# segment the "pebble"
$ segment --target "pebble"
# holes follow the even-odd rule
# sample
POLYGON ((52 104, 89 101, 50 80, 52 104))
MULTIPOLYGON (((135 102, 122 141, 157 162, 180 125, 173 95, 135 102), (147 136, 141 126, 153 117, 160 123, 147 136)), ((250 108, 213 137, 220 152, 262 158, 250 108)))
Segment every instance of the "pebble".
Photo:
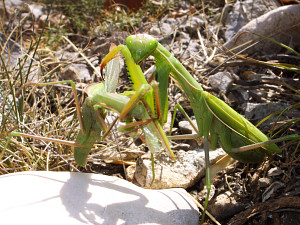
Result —
POLYGON ((273 167, 275 168, 271 168, 268 172, 268 174, 267 172, 268 176, 272 177, 277 176, 282 174, 282 170, 278 167, 273 167))
POLYGON ((263 188, 268 187, 271 183, 272 180, 271 179, 267 177, 262 177, 264 178, 259 178, 259 184, 261 188, 263 188))
POLYGON ((210 202, 209 201, 208 210, 217 220, 223 220, 227 218, 230 218, 237 213, 245 209, 245 205, 237 202, 236 201, 232 195, 230 191, 226 191, 225 193, 218 195, 215 199, 210 202))
POLYGON ((226 93, 229 89, 231 86, 233 82, 233 79, 230 73, 228 72, 219 72, 215 74, 211 76, 210 76, 208 80, 210 84, 214 90, 221 91, 224 93, 226 93))

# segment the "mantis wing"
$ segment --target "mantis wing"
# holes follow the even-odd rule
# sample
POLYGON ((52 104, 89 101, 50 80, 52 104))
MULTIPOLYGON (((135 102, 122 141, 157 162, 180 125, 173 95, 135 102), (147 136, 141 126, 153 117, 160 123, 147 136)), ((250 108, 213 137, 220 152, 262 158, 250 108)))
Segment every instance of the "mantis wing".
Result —
POLYGON ((120 57, 117 57, 108 62, 106 68, 106 73, 104 85, 104 91, 107 92, 114 93, 116 90, 120 73, 120 57))

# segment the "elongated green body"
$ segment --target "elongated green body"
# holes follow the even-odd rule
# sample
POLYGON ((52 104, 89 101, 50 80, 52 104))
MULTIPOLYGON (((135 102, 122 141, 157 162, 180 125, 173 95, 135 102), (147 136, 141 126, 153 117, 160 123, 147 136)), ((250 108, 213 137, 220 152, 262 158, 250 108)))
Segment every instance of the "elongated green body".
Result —
MULTIPOLYGON (((233 158, 245 162, 258 162, 263 160, 266 154, 270 155, 275 152, 281 152, 277 145, 273 143, 262 147, 246 151, 236 151, 236 149, 244 146, 268 141, 270 139, 253 125, 224 102, 203 90, 201 86, 177 59, 152 37, 148 35, 142 34, 127 37, 126 42, 126 46, 121 46, 108 54, 103 61, 110 59, 116 54, 116 51, 121 51, 125 57, 126 63, 131 76, 132 81, 142 82, 138 85, 145 84, 144 78, 139 77, 142 73, 135 63, 139 63, 150 55, 154 56, 156 61, 156 68, 155 75, 159 85, 159 103, 161 110, 161 122, 165 122, 167 117, 168 103, 168 97, 167 90, 170 74, 174 77, 190 100, 193 111, 196 118, 198 129, 198 135, 204 137, 204 144, 206 168, 206 173, 207 195, 204 210, 202 217, 201 224, 204 220, 205 212, 207 207, 211 185, 210 184, 209 155, 209 137, 210 139, 210 148, 215 149, 219 143, 226 152, 233 158)), ((148 102, 151 103, 153 99, 148 98, 148 102)))
MULTIPOLYGON (((107 128, 104 120, 106 114, 106 110, 114 111, 120 114, 126 109, 127 109, 131 99, 133 99, 125 95, 111 93, 106 91, 108 88, 105 83, 99 83, 88 86, 85 90, 88 96, 84 103, 81 112, 75 86, 74 81, 68 80, 66 81, 61 81, 46 83, 27 83, 23 85, 23 87, 31 85, 39 86, 43 86, 66 83, 70 84, 74 95, 78 118, 81 128, 77 137, 76 142, 44 137, 17 132, 12 132, 9 137, 3 149, 0 153, 0 158, 2 158, 9 144, 11 137, 15 136, 19 136, 27 138, 33 138, 46 141, 50 141, 70 146, 74 148, 74 157, 77 164, 85 167, 88 154, 90 153, 92 147, 96 141, 102 140, 102 132, 106 132, 107 128)), ((128 123, 139 121, 151 121, 146 124, 136 125, 138 129, 141 128, 145 134, 146 143, 151 151, 159 151, 162 147, 162 142, 167 142, 166 138, 158 121, 153 121, 152 115, 149 115, 148 109, 145 106, 141 101, 137 101, 137 103, 132 106, 126 115, 123 115, 123 119, 128 123)), ((133 94, 139 96, 142 92, 146 92, 150 89, 150 85, 146 84, 142 84, 138 91, 133 94)), ((130 125, 125 132, 132 132, 136 127, 130 129, 130 125)))
MULTIPOLYGON (((217 141, 230 156, 238 160, 245 162, 258 162, 262 160, 266 154, 271 154, 275 152, 280 152, 280 150, 276 144, 271 144, 261 148, 239 153, 234 153, 230 150, 234 148, 255 143, 268 141, 270 139, 251 123, 224 102, 203 90, 201 86, 177 59, 159 43, 152 44, 157 40, 150 36, 142 34, 140 35, 129 36, 126 42, 130 51, 132 52, 136 42, 143 42, 145 46, 149 41, 152 46, 158 46, 148 54, 144 54, 144 51, 134 51, 133 57, 136 62, 140 62, 151 54, 156 59, 157 73, 157 80, 159 81, 161 98, 164 99, 166 95, 166 83, 168 83, 169 72, 180 85, 184 92, 190 100, 196 119, 199 131, 199 136, 203 136, 206 138, 211 137, 211 147, 215 150, 217 141)), ((166 105, 166 100, 161 103, 166 105)), ((165 109, 165 105, 161 106, 165 109)))

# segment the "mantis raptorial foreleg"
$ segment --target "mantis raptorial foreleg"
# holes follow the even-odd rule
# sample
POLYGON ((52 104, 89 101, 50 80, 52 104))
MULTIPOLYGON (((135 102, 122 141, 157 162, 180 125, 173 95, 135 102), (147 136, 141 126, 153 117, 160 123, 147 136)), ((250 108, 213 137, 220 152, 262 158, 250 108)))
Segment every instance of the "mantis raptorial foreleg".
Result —
MULTIPOLYGON (((135 63, 127 47, 123 45, 119 45, 111 50, 106 56, 103 60, 100 66, 102 70, 109 61, 114 58, 114 56, 120 52, 124 55, 126 61, 128 72, 130 76, 133 86, 134 94, 130 98, 128 105, 125 106, 120 115, 121 120, 128 114, 137 103, 141 102, 147 109, 149 113, 149 119, 154 118, 158 118, 151 122, 147 125, 143 127, 145 133, 149 133, 146 135, 146 139, 159 137, 162 141, 164 146, 172 158, 175 159, 174 155, 169 145, 168 140, 165 134, 159 121, 161 118, 161 114, 159 109, 158 96, 156 92, 158 84, 154 81, 150 86, 147 82, 140 67, 135 63), (155 134, 154 136, 150 134, 154 132, 155 134)), ((152 155, 155 151, 151 150, 156 148, 153 144, 151 140, 147 141, 147 145, 149 145, 152 155)))

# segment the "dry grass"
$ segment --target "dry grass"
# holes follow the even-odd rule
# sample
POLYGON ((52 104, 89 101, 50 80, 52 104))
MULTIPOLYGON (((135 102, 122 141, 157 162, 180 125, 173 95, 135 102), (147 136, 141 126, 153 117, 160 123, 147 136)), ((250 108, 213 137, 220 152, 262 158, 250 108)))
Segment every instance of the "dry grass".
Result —
MULTIPOLYGON (((35 36, 30 43, 25 43, 25 45, 30 46, 28 51, 19 53, 22 54, 17 65, 12 65, 14 56, 13 47, 8 43, 1 46, 1 51, 5 52, 1 58, 1 72, 2 77, 0 86, 1 90, 0 102, 2 107, 1 113, 0 158, 0 174, 31 170, 77 170, 72 153, 72 149, 68 146, 31 139, 19 137, 12 137, 7 149, 3 150, 5 145, 11 132, 19 132, 46 137, 51 137, 66 140, 75 140, 78 130, 79 130, 74 101, 71 90, 68 85, 61 85, 40 87, 30 86, 21 88, 23 84, 31 81, 41 83, 59 80, 59 71, 65 66, 73 62, 60 62, 56 60, 49 48, 45 48, 48 38, 45 32, 41 31, 39 35, 35 36)), ((21 32, 22 27, 17 27, 9 33, 5 34, 3 29, 3 37, 8 40, 10 36, 15 35, 16 30, 21 32)), ((14 46, 25 39, 17 36, 14 46)))

